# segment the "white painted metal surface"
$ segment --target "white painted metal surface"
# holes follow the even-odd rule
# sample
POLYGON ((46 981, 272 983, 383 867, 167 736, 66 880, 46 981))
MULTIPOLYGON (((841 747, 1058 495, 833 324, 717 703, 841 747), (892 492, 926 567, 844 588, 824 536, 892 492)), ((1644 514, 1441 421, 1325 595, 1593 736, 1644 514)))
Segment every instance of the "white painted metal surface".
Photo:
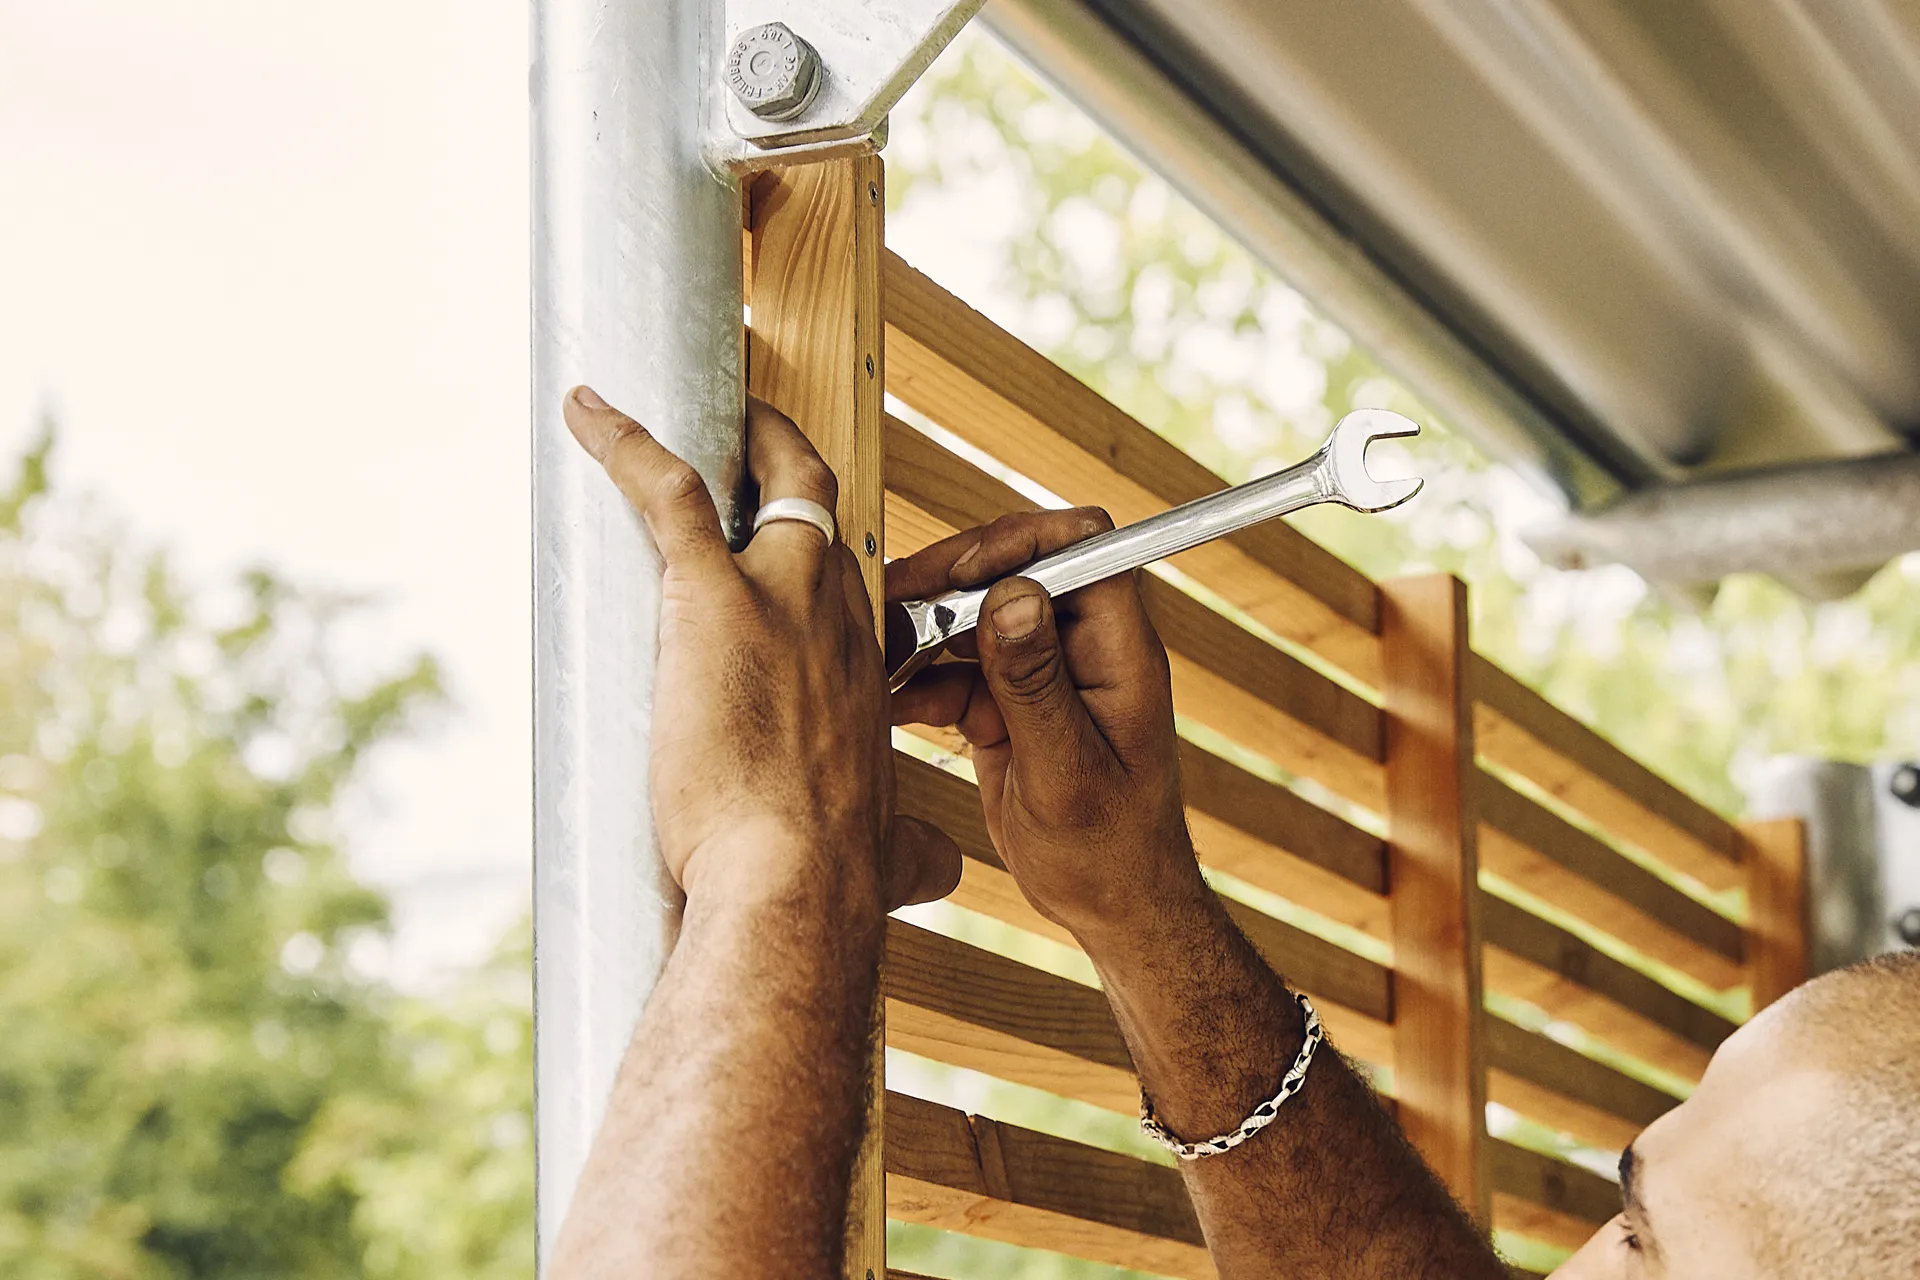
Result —
POLYGON ((533 7, 533 336, 536 1123, 540 1257, 545 1264, 640 1010, 662 964, 678 917, 678 897, 656 859, 648 802, 648 729, 659 598, 659 564, 641 524, 593 461, 578 450, 561 420, 562 397, 575 383, 589 383, 698 467, 729 510, 741 463, 741 234, 738 190, 709 171, 701 149, 724 38, 721 0, 535 0, 533 7))
POLYGON ((985 0, 727 0, 727 40, 765 23, 781 22, 819 53, 825 78, 812 102, 800 116, 784 121, 762 120, 729 95, 725 119, 738 136, 760 147, 818 143, 863 136, 879 127, 890 109, 981 6, 985 0))

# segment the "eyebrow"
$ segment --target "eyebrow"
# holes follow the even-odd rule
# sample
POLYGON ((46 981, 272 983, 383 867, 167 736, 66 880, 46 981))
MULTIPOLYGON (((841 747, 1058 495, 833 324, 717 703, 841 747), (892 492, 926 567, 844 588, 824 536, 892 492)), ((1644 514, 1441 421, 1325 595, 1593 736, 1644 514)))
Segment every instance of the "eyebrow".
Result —
POLYGON ((1633 1146, 1629 1144, 1623 1151, 1618 1162, 1618 1178, 1623 1203, 1628 1209, 1637 1210, 1643 1208, 1637 1195, 1636 1184, 1637 1157, 1633 1146))
POLYGON ((1631 1143, 1622 1153, 1619 1161, 1618 1170, 1622 1201, 1625 1212, 1635 1218, 1638 1224, 1637 1234, 1643 1236, 1643 1245, 1653 1248, 1657 1252, 1655 1233, 1646 1211, 1646 1207, 1639 1194, 1638 1175, 1642 1165, 1631 1143))

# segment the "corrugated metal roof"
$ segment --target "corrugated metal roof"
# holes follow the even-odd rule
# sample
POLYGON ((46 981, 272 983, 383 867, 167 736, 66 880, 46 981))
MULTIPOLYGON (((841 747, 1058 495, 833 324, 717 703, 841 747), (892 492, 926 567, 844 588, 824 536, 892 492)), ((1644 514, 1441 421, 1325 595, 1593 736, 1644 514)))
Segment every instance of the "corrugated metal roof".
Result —
POLYGON ((1245 235, 1248 219, 1279 218, 1318 248, 1270 247, 1269 260, 1307 289, 1489 448, 1551 477, 1577 504, 1713 472, 1906 449, 1920 429, 1920 0, 993 0, 987 20, 1154 165, 1245 235))

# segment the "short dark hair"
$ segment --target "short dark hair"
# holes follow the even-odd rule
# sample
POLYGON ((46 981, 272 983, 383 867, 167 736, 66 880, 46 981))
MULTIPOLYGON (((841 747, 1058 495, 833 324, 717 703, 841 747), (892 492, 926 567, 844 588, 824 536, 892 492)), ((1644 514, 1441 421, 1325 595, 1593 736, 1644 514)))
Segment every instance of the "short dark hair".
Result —
POLYGON ((1781 1012, 1813 1048, 1813 1061, 1837 1077, 1839 1107, 1817 1137, 1817 1149, 1803 1151, 1769 1194, 1782 1211, 1768 1216, 1775 1228, 1761 1253, 1777 1277, 1819 1276, 1823 1280, 1860 1280, 1897 1275, 1920 1275, 1920 952, 1906 951, 1879 956, 1817 978, 1789 995, 1781 1012))

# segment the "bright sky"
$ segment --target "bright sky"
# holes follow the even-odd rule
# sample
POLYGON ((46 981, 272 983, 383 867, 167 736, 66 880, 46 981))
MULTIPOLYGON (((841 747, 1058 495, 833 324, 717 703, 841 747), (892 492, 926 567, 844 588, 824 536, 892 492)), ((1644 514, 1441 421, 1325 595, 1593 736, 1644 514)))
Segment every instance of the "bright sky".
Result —
MULTIPOLYGON (((526 0, 0 0, 0 459, 19 452, 48 404, 62 423, 55 482, 100 495, 141 540, 166 544, 201 583, 261 560, 309 584, 377 597, 377 649, 396 658, 426 648, 445 662, 459 713, 430 739, 375 759, 370 797, 351 813, 347 834, 359 873, 397 891, 396 978, 415 984, 482 953, 527 903, 529 872, 528 129, 526 0)), ((987 305, 997 223, 977 216, 921 210, 890 225, 889 238, 953 287, 987 305)))
POLYGON ((361 873, 401 889, 400 977, 480 952, 526 901, 528 847, 527 88, 525 0, 0 0, 0 451, 17 453, 46 402, 63 422, 56 481, 100 494, 142 538, 170 544, 199 579, 261 559, 304 581, 379 596, 382 646, 393 655, 429 647, 446 661, 460 712, 434 739, 376 762, 375 789, 384 804, 358 814, 349 831, 361 873))

